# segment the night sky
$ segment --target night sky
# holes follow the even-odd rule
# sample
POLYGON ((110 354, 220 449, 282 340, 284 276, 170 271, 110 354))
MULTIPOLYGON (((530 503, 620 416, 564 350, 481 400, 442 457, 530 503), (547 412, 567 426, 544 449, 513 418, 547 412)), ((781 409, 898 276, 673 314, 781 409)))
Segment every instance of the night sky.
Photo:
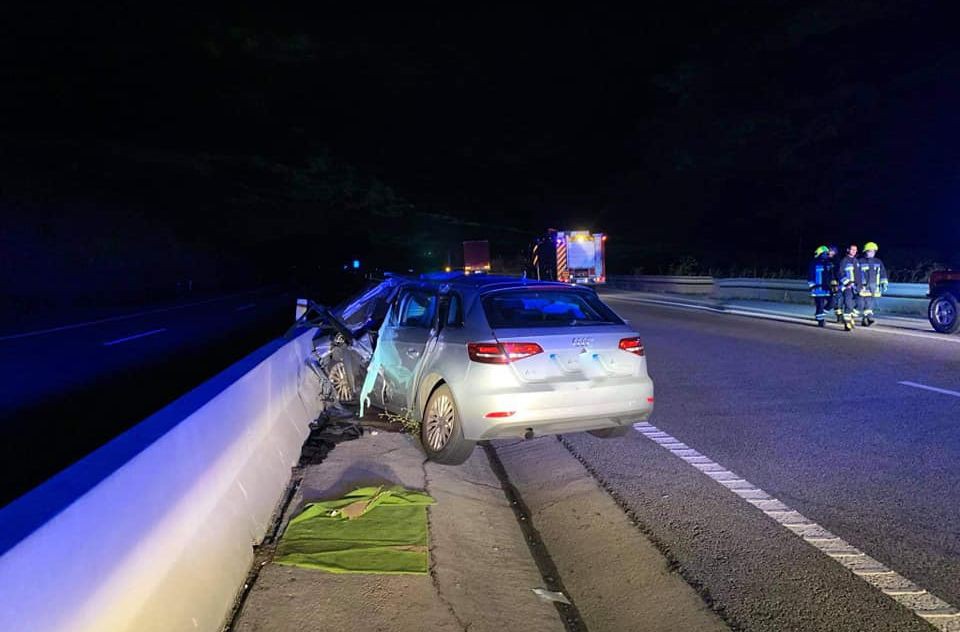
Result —
POLYGON ((9 12, 0 33, 0 208, 5 216, 3 281, 20 293, 53 283, 105 287, 117 282, 166 287, 175 279, 194 277, 210 284, 242 284, 355 257, 387 267, 439 266, 462 239, 490 239, 494 254, 507 260, 547 226, 607 231, 613 272, 684 270, 729 274, 800 270, 817 244, 877 241, 889 266, 906 274, 952 258, 960 237, 959 51, 947 2, 703 2, 651 6, 631 13, 531 8, 370 12, 322 8, 244 10, 232 5, 188 10, 162 4, 131 3, 124 9, 93 9, 83 4, 9 12))

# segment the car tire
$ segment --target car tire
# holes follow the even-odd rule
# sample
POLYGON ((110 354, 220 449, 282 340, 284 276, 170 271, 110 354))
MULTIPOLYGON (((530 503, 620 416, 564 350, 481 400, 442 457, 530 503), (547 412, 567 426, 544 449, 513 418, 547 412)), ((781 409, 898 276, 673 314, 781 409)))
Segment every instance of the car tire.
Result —
POLYGON ((619 426, 586 431, 592 436, 605 439, 623 437, 629 434, 633 426, 619 426))
POLYGON ((464 438, 460 416, 450 388, 445 384, 441 384, 431 395, 425 408, 421 423, 420 436, 424 451, 429 459, 440 464, 459 465, 466 461, 472 453, 476 442, 464 438))
POLYGON ((933 328, 938 332, 948 334, 953 334, 960 331, 960 306, 956 297, 951 292, 946 292, 931 299, 928 310, 928 318, 933 328))

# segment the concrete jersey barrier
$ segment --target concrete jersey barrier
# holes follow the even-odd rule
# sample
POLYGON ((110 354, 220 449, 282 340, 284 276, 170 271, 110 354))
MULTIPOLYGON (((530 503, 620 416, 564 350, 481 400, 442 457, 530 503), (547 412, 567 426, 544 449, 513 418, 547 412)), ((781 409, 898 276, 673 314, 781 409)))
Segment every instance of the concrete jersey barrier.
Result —
POLYGON ((309 329, 291 340, 270 343, 1 510, 0 514, 0 630, 12 632, 95 632, 198 630, 220 630, 253 561, 253 545, 263 539, 319 406, 319 383, 306 365, 314 331, 309 329))

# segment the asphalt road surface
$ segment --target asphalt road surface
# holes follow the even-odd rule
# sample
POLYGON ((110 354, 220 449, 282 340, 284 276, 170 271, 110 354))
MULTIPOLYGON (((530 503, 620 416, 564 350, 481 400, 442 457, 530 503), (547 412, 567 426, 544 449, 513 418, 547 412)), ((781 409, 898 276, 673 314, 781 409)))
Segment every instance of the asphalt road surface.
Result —
POLYGON ((280 334, 294 320, 295 298, 279 290, 260 290, 97 318, 86 322, 66 322, 34 330, 7 331, 0 335, 0 480, 0 507, 280 334))
MULTIPOLYGON (((960 337, 914 336, 859 330, 851 333, 805 325, 639 304, 609 295, 608 302, 641 332, 656 390, 656 409, 650 423, 785 504, 950 605, 960 605, 960 384, 960 337)), ((710 604, 736 630, 923 630, 926 623, 705 473, 640 433, 619 440, 601 440, 582 434, 566 435, 564 441, 710 604)), ((956 617, 934 620, 941 629, 955 629, 956 617)))

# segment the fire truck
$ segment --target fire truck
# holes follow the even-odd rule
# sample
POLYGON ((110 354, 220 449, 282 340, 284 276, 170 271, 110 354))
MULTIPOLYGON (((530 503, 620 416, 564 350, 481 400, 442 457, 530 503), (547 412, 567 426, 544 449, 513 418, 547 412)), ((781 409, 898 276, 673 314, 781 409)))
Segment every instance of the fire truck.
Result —
POLYGON ((588 231, 561 231, 550 229, 546 235, 536 240, 532 246, 529 276, 542 280, 549 280, 565 282, 573 284, 601 284, 606 282, 605 259, 605 251, 607 236, 603 233, 592 233, 588 231))

